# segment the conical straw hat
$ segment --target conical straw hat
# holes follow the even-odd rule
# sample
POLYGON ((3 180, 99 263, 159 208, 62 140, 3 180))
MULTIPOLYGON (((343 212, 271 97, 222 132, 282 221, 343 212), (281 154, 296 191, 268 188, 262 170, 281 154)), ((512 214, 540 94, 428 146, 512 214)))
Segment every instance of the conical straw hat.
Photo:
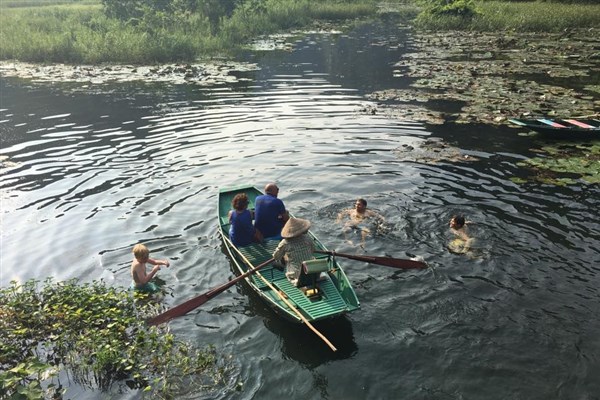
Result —
POLYGON ((296 218, 291 217, 287 222, 283 228, 280 235, 284 238, 293 238, 299 236, 308 231, 311 225, 310 221, 304 219, 296 218))

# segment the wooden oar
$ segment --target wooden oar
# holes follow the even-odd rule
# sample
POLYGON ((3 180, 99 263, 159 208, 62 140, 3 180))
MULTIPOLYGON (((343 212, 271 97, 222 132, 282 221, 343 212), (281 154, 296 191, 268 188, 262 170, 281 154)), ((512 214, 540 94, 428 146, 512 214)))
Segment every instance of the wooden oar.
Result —
POLYGON ((205 303, 212 298, 221 293, 241 280, 254 273, 258 273, 258 270, 264 267, 275 260, 272 258, 268 260, 242 274, 236 277, 224 284, 212 289, 205 293, 191 299, 160 314, 152 318, 151 318, 146 322, 150 325, 158 325, 177 317, 182 316, 205 303))
POLYGON ((316 253, 325 254, 371 263, 395 268, 404 269, 420 269, 427 268, 428 265, 425 262, 412 260, 400 259, 389 257, 383 257, 359 255, 354 255, 348 254, 338 253, 334 251, 323 251, 317 250, 316 253))
MULTIPOLYGON (((321 333, 310 323, 294 305, 290 303, 285 296, 281 293, 259 272, 256 273, 270 289, 279 296, 279 297, 291 310, 295 312, 305 325, 309 328, 327 344, 334 352, 338 349, 321 333)), ((252 265, 252 264, 239 249, 232 244, 228 237, 222 235, 223 239, 227 241, 230 245, 230 247, 234 248, 236 251, 244 260, 248 265, 252 265)))

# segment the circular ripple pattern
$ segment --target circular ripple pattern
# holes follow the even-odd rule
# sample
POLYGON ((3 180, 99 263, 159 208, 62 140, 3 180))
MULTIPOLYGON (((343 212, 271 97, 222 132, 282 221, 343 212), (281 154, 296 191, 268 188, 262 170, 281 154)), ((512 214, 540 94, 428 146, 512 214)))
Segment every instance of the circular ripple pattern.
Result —
MULTIPOLYGON (((2 78, 1 149, 2 250, 0 283, 37 278, 104 280, 113 285, 128 286, 131 249, 136 242, 145 242, 156 257, 171 259, 172 267, 158 273, 168 292, 164 303, 173 306, 230 279, 233 273, 216 234, 217 191, 222 186, 250 183, 260 187, 271 180, 279 183, 282 199, 294 214, 312 221, 315 234, 333 250, 399 257, 423 256, 432 267, 424 271, 402 271, 346 260, 342 262, 361 300, 362 310, 341 319, 316 325, 340 350, 333 354, 307 329, 282 321, 240 284, 188 315, 171 322, 173 332, 199 345, 214 344, 222 354, 233 354, 234 377, 217 393, 189 395, 193 398, 303 398, 307 399, 422 398, 448 399, 465 398, 591 398, 600 393, 596 372, 600 369, 598 332, 600 253, 599 188, 585 185, 560 188, 537 184, 517 185, 509 180, 520 172, 516 163, 529 155, 529 138, 514 138, 513 131, 439 127, 432 131, 417 123, 403 123, 369 112, 374 104, 364 101, 363 91, 374 89, 383 69, 391 73, 393 62, 372 68, 374 56, 395 58, 367 33, 360 31, 358 35, 338 38, 315 36, 296 43, 294 53, 268 53, 259 60, 260 71, 248 73, 242 83, 205 88, 128 83, 88 91, 2 78), (358 236, 345 236, 336 220, 338 212, 352 205, 361 196, 387 220, 360 248, 358 236), (431 137, 441 138, 479 161, 422 163, 400 159, 395 148, 417 145, 431 137), (448 221, 455 212, 467 215, 476 244, 472 255, 458 255, 448 252, 448 221), (360 48, 353 61, 343 57, 343 48, 360 48), (338 62, 332 66, 323 55, 332 52, 338 62), (349 71, 372 71, 364 80, 349 71)), ((80 397, 101 398, 100 394, 81 391, 80 397)))

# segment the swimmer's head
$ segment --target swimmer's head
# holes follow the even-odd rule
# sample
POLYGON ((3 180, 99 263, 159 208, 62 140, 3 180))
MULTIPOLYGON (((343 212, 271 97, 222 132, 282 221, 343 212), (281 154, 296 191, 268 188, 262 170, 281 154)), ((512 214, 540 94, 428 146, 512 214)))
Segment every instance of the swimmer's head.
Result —
POLYGON ((463 227, 465 224, 465 219, 463 215, 454 215, 451 219, 449 224, 451 228, 455 229, 459 229, 463 227))

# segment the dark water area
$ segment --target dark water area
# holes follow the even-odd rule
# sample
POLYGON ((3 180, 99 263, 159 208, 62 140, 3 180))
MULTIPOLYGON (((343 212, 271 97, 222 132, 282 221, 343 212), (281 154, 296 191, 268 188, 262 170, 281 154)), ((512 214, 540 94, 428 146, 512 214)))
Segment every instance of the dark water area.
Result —
MULTIPOLYGON (((140 241, 147 244, 155 257, 170 259, 172 267, 158 272, 168 293, 163 301, 172 306, 231 279, 232 270, 217 235, 217 195, 219 187, 249 183, 261 187, 273 180, 281 187, 280 196, 295 215, 312 221, 313 231, 330 249, 403 258, 420 254, 431 266, 426 270, 399 270, 347 260, 341 262, 357 292, 362 309, 343 318, 315 324, 339 350, 332 353, 309 329, 281 320, 244 285, 235 286, 188 315, 170 322, 176 336, 201 346, 213 344, 220 354, 231 356, 231 378, 215 392, 189 393, 186 398, 251 399, 596 399, 600 393, 600 324, 598 317, 600 310, 600 190, 597 185, 578 184, 562 187, 534 183, 519 185, 509 179, 526 173, 516 163, 533 155, 540 143, 505 127, 448 124, 432 127, 363 112, 371 103, 363 96, 371 91, 409 86, 410 80, 393 77, 393 65, 411 43, 398 29, 366 26, 346 35, 310 34, 296 42, 294 51, 254 52, 244 55, 261 70, 243 74, 247 81, 210 87, 145 83, 112 84, 97 86, 72 83, 42 83, 1 77, 0 134, 3 166, 0 171, 2 230, 0 285, 35 278, 103 280, 112 285, 128 287, 132 246, 140 241), (385 227, 367 240, 362 250, 334 221, 338 212, 352 205, 358 196, 386 218, 385 227), (394 150, 438 138, 478 161, 422 163, 404 160, 394 150), (464 212, 476 241, 472 255, 459 255, 448 252, 450 216, 464 212)), ((95 393, 73 385, 66 394, 72 398, 140 398, 139 392, 95 393)))

